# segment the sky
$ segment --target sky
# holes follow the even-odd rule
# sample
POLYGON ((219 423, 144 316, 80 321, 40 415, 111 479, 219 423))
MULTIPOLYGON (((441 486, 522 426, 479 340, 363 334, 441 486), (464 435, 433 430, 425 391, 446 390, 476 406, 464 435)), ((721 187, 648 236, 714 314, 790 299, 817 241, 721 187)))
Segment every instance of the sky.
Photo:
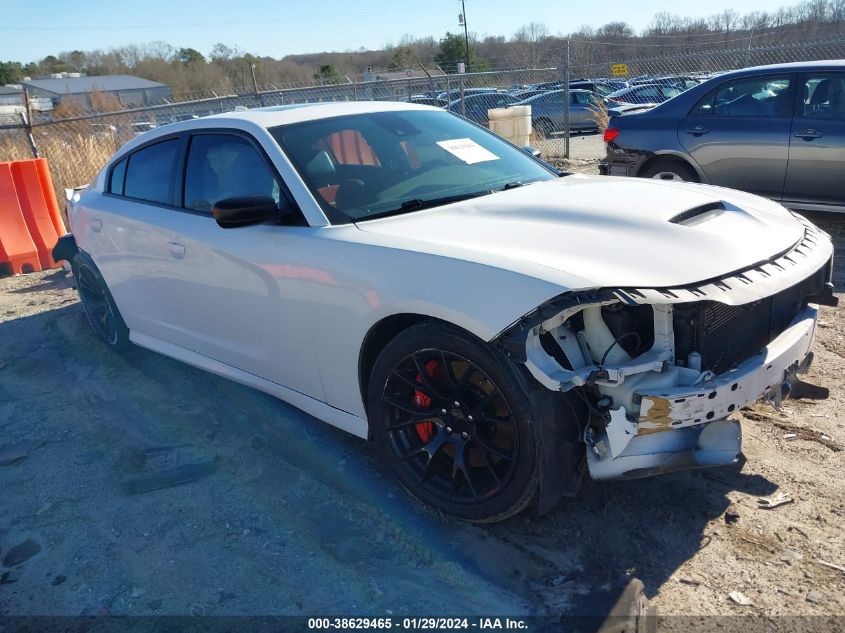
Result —
MULTIPOLYGON (((145 0, 130 2, 98 0, 0 0, 0 60, 33 61, 64 51, 102 49, 161 40, 177 48, 192 47, 206 55, 217 41, 242 51, 279 58, 289 54, 380 48, 389 42, 398 42, 405 34, 440 37, 447 31, 457 32, 461 0, 419 0, 411 2, 384 0, 247 0, 145 0)), ((675 0, 576 2, 569 0, 466 0, 468 30, 479 35, 510 35, 521 26, 533 21, 545 23, 551 34, 566 33, 585 25, 596 27, 611 21, 625 21, 639 31, 647 26, 656 12, 667 12, 696 17, 709 15, 731 8, 740 13, 777 8, 780 3, 764 0, 715 0, 685 4, 675 0)))

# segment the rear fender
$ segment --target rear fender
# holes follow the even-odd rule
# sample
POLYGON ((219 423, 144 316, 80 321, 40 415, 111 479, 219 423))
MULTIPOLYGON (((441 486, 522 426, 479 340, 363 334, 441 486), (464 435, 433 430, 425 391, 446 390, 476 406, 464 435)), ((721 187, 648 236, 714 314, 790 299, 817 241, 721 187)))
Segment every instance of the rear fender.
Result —
POLYGON ((59 261, 64 260, 70 263, 79 251, 79 250, 74 237, 72 234, 66 234, 58 239, 56 246, 52 250, 52 256, 55 261, 59 261))

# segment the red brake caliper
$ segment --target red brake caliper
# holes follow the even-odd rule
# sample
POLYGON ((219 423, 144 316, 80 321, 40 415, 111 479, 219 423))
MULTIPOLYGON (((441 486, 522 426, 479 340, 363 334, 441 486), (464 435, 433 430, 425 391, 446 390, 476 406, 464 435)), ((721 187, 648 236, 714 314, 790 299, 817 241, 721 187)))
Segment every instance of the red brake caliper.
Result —
MULTIPOLYGON (((419 436, 423 442, 428 442, 433 434, 433 423, 429 421, 417 423, 415 427, 419 436)), ((414 394, 414 403, 418 408, 427 409, 431 404, 431 398, 417 388, 414 394)), ((424 366, 426 373, 431 377, 433 377, 438 366, 437 360, 430 360, 424 366)), ((423 383, 422 376, 418 374, 416 377, 416 382, 423 383)))

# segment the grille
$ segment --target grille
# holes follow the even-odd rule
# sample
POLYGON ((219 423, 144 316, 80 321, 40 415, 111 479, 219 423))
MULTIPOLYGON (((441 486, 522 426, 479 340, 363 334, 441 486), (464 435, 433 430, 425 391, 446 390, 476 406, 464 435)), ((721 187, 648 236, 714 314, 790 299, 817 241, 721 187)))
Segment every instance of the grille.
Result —
POLYGON ((805 304, 806 290, 803 283, 760 301, 738 306, 732 306, 711 301, 706 301, 675 305, 674 317, 676 355, 679 361, 684 362, 691 351, 698 351, 702 357, 702 369, 719 374, 729 370, 746 359, 758 353, 770 342, 785 329, 805 304))
POLYGON ((740 306, 729 306, 713 302, 706 302, 699 314, 700 324, 699 328, 700 346, 699 350, 702 355, 702 367, 719 374, 730 369, 743 360, 757 353, 770 342, 770 327, 772 300, 770 298, 762 301, 740 306))

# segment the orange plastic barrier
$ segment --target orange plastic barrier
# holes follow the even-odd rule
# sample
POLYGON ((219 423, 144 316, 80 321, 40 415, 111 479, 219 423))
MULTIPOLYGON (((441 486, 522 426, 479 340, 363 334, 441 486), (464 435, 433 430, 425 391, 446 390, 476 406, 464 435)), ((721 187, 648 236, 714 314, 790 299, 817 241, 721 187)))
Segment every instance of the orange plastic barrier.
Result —
POLYGON ((0 163, 0 268, 7 268, 12 274, 17 274, 58 267, 58 263, 52 258, 51 251, 60 236, 67 233, 59 212, 46 159, 33 159, 0 163))

